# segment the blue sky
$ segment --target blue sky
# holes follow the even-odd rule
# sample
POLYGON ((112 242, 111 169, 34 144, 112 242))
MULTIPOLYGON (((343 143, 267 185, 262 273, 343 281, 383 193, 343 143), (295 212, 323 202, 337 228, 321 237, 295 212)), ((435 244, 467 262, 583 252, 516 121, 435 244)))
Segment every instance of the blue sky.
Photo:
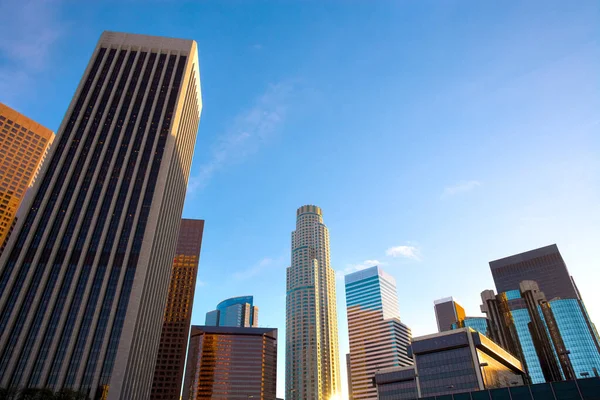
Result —
MULTIPOLYGON (((192 323, 203 324, 205 313, 226 297, 252 293, 260 310, 260 325, 280 328, 278 394, 284 389, 285 269, 289 262, 290 232, 294 229, 296 208, 304 204, 320 205, 330 231, 332 263, 340 275, 378 262, 397 279, 402 320, 419 336, 435 331, 432 300, 451 295, 462 301, 468 313, 478 315, 479 292, 494 287, 487 261, 556 242, 583 295, 593 320, 600 324, 600 301, 596 294, 600 278, 598 252, 600 236, 600 6, 597 1, 325 1, 114 1, 6 0, 0 3, 0 15, 9 15, 0 27, 0 100, 56 131, 99 36, 104 29, 195 39, 199 47, 204 104, 184 216, 207 219, 192 323)), ((338 279, 338 304, 341 356, 348 348, 343 281, 338 279)))

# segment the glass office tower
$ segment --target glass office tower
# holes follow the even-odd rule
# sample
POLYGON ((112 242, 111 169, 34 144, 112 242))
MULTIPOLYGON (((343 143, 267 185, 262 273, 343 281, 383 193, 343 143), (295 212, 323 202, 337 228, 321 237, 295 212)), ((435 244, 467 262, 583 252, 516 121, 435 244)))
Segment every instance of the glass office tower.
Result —
POLYGON ((514 332, 512 339, 522 352, 522 359, 532 383, 541 383, 555 380, 579 378, 589 376, 598 376, 600 369, 600 346, 584 306, 579 299, 558 299, 547 301, 543 292, 536 291, 536 303, 526 304, 526 294, 537 289, 537 285, 521 285, 521 290, 513 290, 496 296, 499 302, 505 301, 512 305, 510 312, 512 326, 506 327, 506 319, 499 320, 490 312, 491 324, 514 332))
POLYGON ((465 317, 463 320, 456 322, 451 325, 453 329, 458 329, 468 327, 473 329, 488 337, 490 337, 489 327, 489 323, 488 318, 484 317, 465 317))
POLYGON ((561 298, 579 298, 578 292, 569 273, 565 262, 556 244, 543 247, 489 262, 497 293, 501 293, 513 290, 519 290, 519 285, 522 281, 529 280, 536 281, 548 299, 561 298))
POLYGON ((249 400, 247 399, 276 400, 277 356, 277 329, 270 328, 209 327, 205 326, 193 326, 191 331, 182 400, 230 399, 249 400))
POLYGON ((211 311, 206 314, 205 323, 206 326, 220 326, 243 327, 258 327, 258 307, 253 305, 253 296, 241 296, 224 300, 217 305, 216 310, 211 311))
POLYGON ((110 32, 103 32, 56 136, 38 181, 22 205, 27 211, 18 222, 0 261, 0 386, 48 388, 55 391, 65 388, 83 391, 91 398, 101 391, 110 399, 149 399, 162 327, 178 233, 201 110, 200 84, 196 42, 188 40, 110 32))
POLYGON ((409 328, 400 321, 398 302, 395 279, 390 275, 384 272, 380 267, 376 266, 344 276, 345 283, 350 349, 350 371, 351 393, 353 400, 377 398, 377 391, 373 384, 373 379, 376 371, 382 368, 412 365, 412 359, 408 357, 407 350, 411 340, 411 333, 409 328))
POLYGON ((179 398, 183 376, 192 312, 204 225, 204 220, 182 219, 180 227, 176 251, 173 263, 168 297, 164 315, 164 319, 154 375, 151 400, 170 400, 179 398))

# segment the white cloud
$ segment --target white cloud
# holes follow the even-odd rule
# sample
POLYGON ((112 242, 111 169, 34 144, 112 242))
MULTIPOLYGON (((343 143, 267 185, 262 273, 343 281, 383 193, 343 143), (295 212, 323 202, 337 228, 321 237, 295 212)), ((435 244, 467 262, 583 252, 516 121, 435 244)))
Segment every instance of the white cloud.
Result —
POLYGON ((0 25, 0 57, 3 61, 0 67, 0 91, 4 101, 11 102, 25 93, 29 92, 28 88, 35 76, 43 72, 47 67, 53 45, 61 35, 63 26, 60 22, 58 14, 60 0, 7 0, 0 2, 0 15, 4 16, 0 25))
POLYGON ((386 250, 386 255, 396 258, 401 258, 399 257, 407 258, 415 260, 420 260, 420 250, 414 246, 410 246, 403 245, 391 247, 386 250))
POLYGON ((208 284, 206 282, 199 279, 197 279, 196 282, 196 286, 199 287, 204 287, 208 284))
POLYGON ((444 198, 456 195, 462 193, 468 192, 482 185, 478 180, 471 180, 469 181, 462 181, 452 186, 446 187, 443 192, 441 197, 444 198))
POLYGON ((231 127, 220 135, 213 146, 209 157, 190 178, 188 189, 188 193, 204 188, 217 172, 229 165, 239 163, 255 152, 277 132, 285 120, 288 102, 292 91, 292 85, 287 83, 279 83, 268 87, 264 94, 258 97, 251 108, 240 113, 235 117, 231 127))

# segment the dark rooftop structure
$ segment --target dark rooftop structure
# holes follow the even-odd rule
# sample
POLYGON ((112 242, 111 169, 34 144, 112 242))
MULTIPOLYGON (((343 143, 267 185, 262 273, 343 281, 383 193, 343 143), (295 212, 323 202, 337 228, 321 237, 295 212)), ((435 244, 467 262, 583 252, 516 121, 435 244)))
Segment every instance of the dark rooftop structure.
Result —
POLYGON ((497 292, 501 293, 513 290, 518 290, 520 282, 527 280, 533 280, 539 284, 540 290, 544 292, 548 300, 559 298, 567 299, 572 298, 579 299, 579 295, 557 246, 554 244, 489 262, 497 292))

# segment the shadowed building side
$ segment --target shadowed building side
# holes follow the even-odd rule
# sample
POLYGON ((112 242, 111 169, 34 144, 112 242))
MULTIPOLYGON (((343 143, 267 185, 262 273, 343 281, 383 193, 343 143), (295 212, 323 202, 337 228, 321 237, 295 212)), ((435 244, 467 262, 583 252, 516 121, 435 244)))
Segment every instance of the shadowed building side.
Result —
POLYGON ((180 398, 191 319, 204 225, 204 220, 182 219, 179 231, 176 254, 174 258, 168 297, 164 315, 164 320, 154 374, 151 400, 176 400, 180 398))
POLYGON ((22 205, 28 211, 18 220, 13 236, 0 259, 0 387, 42 387, 57 391, 64 388, 82 391, 92 398, 101 396, 113 400, 149 399, 180 222, 202 105, 196 43, 188 40, 110 32, 103 32, 65 116, 33 192, 22 205))

